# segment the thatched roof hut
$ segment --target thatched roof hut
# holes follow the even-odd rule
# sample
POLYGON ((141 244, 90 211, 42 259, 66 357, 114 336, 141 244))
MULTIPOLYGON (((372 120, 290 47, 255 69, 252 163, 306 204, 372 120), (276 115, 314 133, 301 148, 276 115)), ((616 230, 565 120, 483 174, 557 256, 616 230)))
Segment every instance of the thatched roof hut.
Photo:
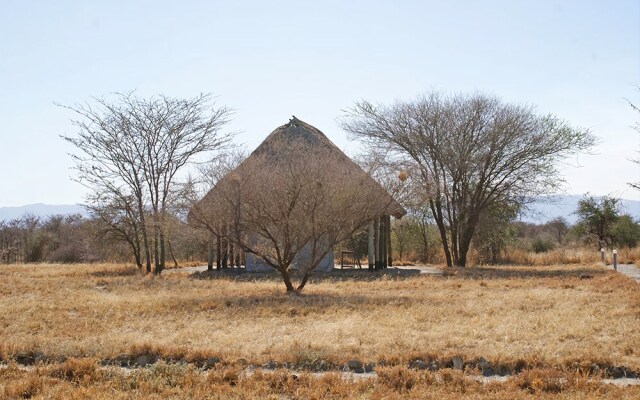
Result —
MULTIPOLYGON (((189 222, 195 225, 201 225, 201 218, 196 217, 195 210, 199 210, 200 215, 205 214, 209 209, 213 210, 220 197, 219 187, 238 176, 251 166, 253 158, 266 157, 275 161, 282 157, 307 158, 312 154, 321 154, 329 155, 334 163, 339 164, 339 169, 350 176, 356 176, 364 187, 363 194, 375 199, 375 207, 379 208, 378 217, 370 225, 370 265, 374 265, 373 260, 378 260, 382 268, 390 263, 390 229, 389 216, 399 218, 406 214, 406 210, 377 182, 352 160, 347 156, 318 129, 307 123, 293 117, 289 122, 275 129, 237 168, 226 175, 199 201, 195 204, 189 216, 189 222), (293 153, 280 154, 282 147, 279 143, 289 143, 294 141, 303 145, 294 147, 293 153), (380 254, 371 254, 380 250, 380 254)), ((327 262, 333 265, 333 258, 327 262)))

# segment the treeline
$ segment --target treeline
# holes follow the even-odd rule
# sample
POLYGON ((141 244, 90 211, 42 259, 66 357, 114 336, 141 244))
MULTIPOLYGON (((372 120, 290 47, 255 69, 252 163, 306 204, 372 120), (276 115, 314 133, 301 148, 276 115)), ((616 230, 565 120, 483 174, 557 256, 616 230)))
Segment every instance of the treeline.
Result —
MULTIPOLYGON (((578 222, 572 225, 563 218, 556 218, 544 224, 535 224, 514 220, 501 224, 485 221, 481 232, 474 239, 471 255, 475 264, 494 264, 511 261, 509 257, 514 251, 544 253, 560 248, 588 248, 596 252, 602 247, 609 249, 626 247, 633 248, 640 244, 640 223, 631 216, 620 211, 619 200, 609 197, 585 196, 580 202, 577 210, 578 222)), ((111 224, 95 214, 89 218, 77 214, 43 217, 28 215, 10 220, 0 221, 0 264, 24 263, 74 263, 115 262, 136 263, 130 244, 111 224)), ((444 263, 444 258, 437 228, 427 210, 411 209, 408 215, 401 219, 392 221, 392 244, 394 260, 430 263, 444 263)), ((187 262, 204 262, 207 258, 207 237, 173 214, 168 220, 166 241, 171 262, 174 266, 187 262)), ((344 250, 354 251, 357 257, 364 259, 367 253, 367 234, 364 230, 339 246, 344 250)))
MULTIPOLYGON (((104 262, 135 262, 129 243, 120 236, 116 230, 98 217, 93 218, 76 215, 56 215, 45 217, 26 215, 15 219, 0 221, 0 264, 24 263, 81 263, 104 262)), ((193 229, 172 217, 167 241, 170 255, 174 266, 180 262, 206 259, 206 244, 193 229)))
MULTIPOLYGON (((565 218, 560 217, 543 224, 536 224, 519 221, 514 218, 504 222, 494 216, 484 221, 473 241, 472 254, 475 263, 484 264, 494 264, 511 261, 510 254, 515 251, 537 253, 544 253, 560 248, 587 248, 596 252, 600 249, 627 248, 636 248, 640 243, 640 223, 630 215, 622 212, 619 199, 608 196, 600 197, 585 195, 575 212, 579 220, 574 224, 569 224, 565 218)), ((430 216, 427 212, 420 213, 414 211, 402 219, 394 221, 392 227, 392 239, 396 258, 405 261, 432 263, 443 263, 443 255, 440 250, 441 245, 435 225, 430 220, 430 216)))

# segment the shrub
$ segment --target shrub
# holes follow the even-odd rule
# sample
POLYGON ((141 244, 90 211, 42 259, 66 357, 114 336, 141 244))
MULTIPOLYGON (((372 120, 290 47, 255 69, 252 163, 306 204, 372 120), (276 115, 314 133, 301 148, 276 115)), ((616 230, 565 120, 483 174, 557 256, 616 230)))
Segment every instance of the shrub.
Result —
POLYGON ((555 245, 552 241, 546 238, 538 236, 539 237, 534 238, 531 245, 532 246, 532 250, 536 253, 542 253, 547 252, 554 249, 555 245))

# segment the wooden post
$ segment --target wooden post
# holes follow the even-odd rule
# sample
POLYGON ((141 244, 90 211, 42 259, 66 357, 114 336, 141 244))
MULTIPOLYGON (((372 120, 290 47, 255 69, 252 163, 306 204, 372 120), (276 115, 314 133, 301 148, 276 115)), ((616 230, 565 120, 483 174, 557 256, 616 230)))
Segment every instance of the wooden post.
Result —
POLYGON ((613 252, 613 262, 614 270, 617 271, 617 250, 614 249, 613 252))
POLYGON ((231 241, 229 241, 229 264, 230 268, 234 268, 235 264, 234 245, 235 244, 231 241))
POLYGON ((386 215, 385 217, 384 215, 380 217, 381 221, 381 251, 381 268, 387 268, 387 232, 386 215))
POLYGON ((379 248, 379 218, 376 217, 374 220, 374 267, 376 270, 379 269, 379 259, 380 261, 379 248))
POLYGON ((207 270, 212 272, 213 268, 213 248, 212 237, 209 237, 209 240, 207 241, 208 259, 207 270))
POLYGON ((386 219, 387 225, 387 258, 388 262, 387 263, 388 267, 392 267, 393 262, 392 261, 392 256, 391 235, 391 216, 387 214, 387 221, 386 219))
POLYGON ((602 248, 600 249, 601 257, 601 262, 604 264, 602 265, 606 265, 605 262, 605 252, 604 248, 602 248))
POLYGON ((216 267, 219 271, 221 268, 221 239, 219 235, 216 235, 216 267))
POLYGON ((377 226, 378 227, 377 232, 377 246, 376 265, 376 269, 380 269, 384 268, 384 222, 382 217, 377 218, 378 223, 377 226))
POLYGON ((374 268, 374 263, 375 257, 374 253, 375 249, 374 242, 374 222, 373 220, 369 222, 368 231, 368 264, 369 270, 373 270, 374 268))

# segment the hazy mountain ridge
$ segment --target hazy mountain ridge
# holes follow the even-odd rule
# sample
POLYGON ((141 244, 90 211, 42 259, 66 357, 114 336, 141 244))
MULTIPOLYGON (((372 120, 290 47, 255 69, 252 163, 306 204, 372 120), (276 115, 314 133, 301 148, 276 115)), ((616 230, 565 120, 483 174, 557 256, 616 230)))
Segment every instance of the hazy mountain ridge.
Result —
MULTIPOLYGON (((563 217, 571 224, 576 223, 577 217, 574 213, 576 211, 579 200, 584 197, 580 195, 558 195, 550 198, 544 197, 529 206, 530 211, 521 216, 520 220, 532 223, 544 223, 556 217, 563 217)), ((64 205, 52 205, 39 203, 15 207, 0 207, 0 220, 9 220, 22 217, 27 214, 43 217, 60 214, 64 215, 75 214, 80 214, 86 217, 89 214, 82 204, 64 205)), ((636 219, 640 219, 640 201, 625 199, 621 199, 622 212, 630 214, 636 219)))
POLYGON ((30 214, 35 216, 46 217, 54 215, 63 215, 80 214, 86 217, 89 215, 83 205, 79 204, 67 205, 69 204, 53 205, 41 203, 37 203, 14 207, 0 207, 0 220, 9 220, 21 217, 25 215, 30 214))
MULTIPOLYGON (((558 196, 543 197, 529 206, 530 211, 521 216, 520 220, 532 223, 544 223, 558 217, 564 217, 570 224, 574 224, 577 220, 577 215, 574 214, 578 206, 578 202, 584 197, 581 195, 556 195, 558 196)), ((621 213, 629 214, 635 219, 640 219, 640 201, 627 199, 621 199, 621 213)))

